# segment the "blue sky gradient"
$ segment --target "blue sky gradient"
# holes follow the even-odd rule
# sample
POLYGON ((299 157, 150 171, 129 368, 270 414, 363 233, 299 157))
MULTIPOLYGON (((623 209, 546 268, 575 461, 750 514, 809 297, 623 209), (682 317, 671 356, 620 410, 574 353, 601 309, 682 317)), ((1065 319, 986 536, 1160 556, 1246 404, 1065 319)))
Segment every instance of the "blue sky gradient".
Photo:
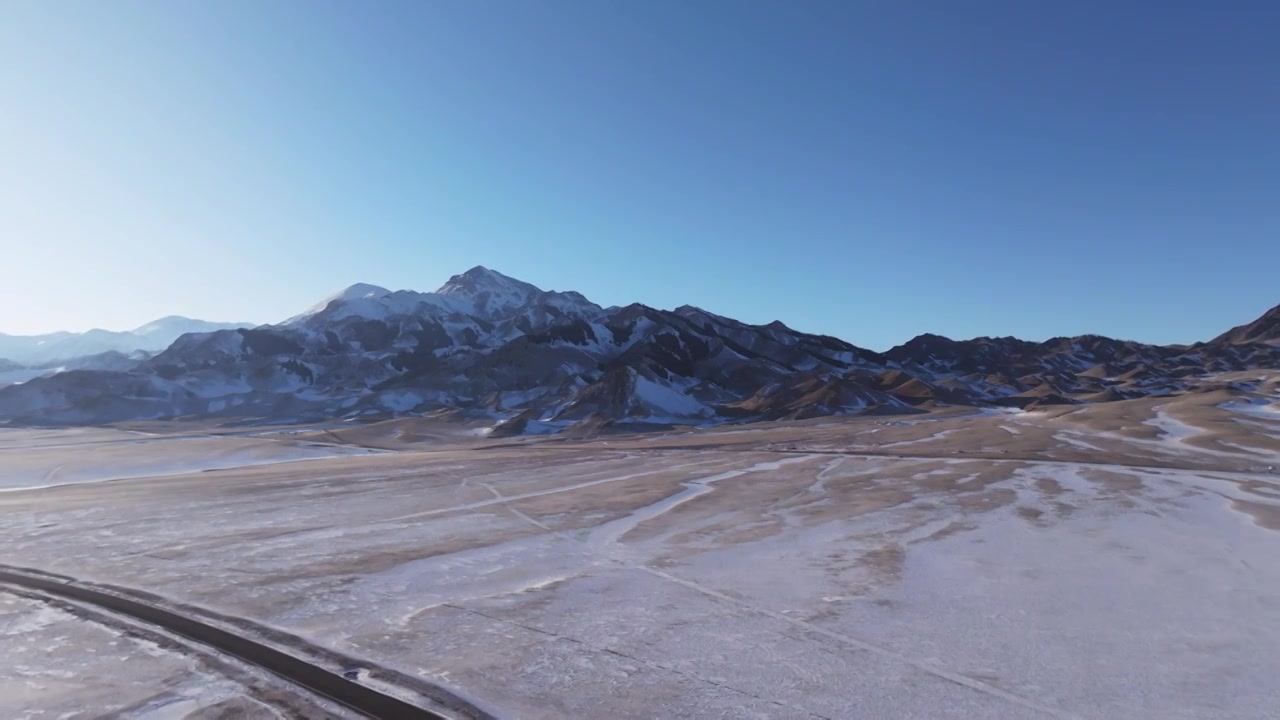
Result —
POLYGON ((478 263, 549 289, 577 289, 601 304, 696 305, 752 323, 775 320, 880 350, 927 331, 958 337, 1011 334, 1033 339, 1090 332, 1154 342, 1191 342, 1253 319, 1280 299, 1280 5, 1267 2, 675 2, 255 2, 0 2, 0 293, 0 333, 131 327, 172 312, 216 320, 280 321, 354 281, 426 291, 478 263))

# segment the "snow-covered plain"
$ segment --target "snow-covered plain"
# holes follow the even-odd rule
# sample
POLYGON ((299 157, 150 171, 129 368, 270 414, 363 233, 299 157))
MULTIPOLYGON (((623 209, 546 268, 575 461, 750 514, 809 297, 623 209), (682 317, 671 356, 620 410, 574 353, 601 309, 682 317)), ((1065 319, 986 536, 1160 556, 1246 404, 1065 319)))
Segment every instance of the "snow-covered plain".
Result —
POLYGON ((120 479, 177 475, 258 465, 321 459, 349 455, 363 455, 376 451, 342 445, 313 443, 248 437, 218 437, 196 434, 181 437, 157 436, 124 431, 89 429, 45 430, 1 429, 0 434, 0 492, 120 479))
POLYGON ((186 718, 202 710, 210 714, 205 717, 266 718, 284 717, 269 705, 253 698, 245 686, 218 673, 200 659, 100 624, 89 622, 65 609, 25 597, 0 593, 0 647, 4 648, 4 662, 0 664, 0 716, 20 720, 49 718, 109 717, 162 720, 186 718))
POLYGON ((1234 401, 1221 405, 1224 409, 1258 418, 1280 422, 1280 399, 1268 398, 1260 398, 1246 401, 1234 401))
MULTIPOLYGON (((287 629, 312 641, 448 686, 506 718, 1264 718, 1280 709, 1280 554, 1280 477, 1261 468, 1255 452, 1199 448, 1196 413, 1162 406, 1123 424, 1147 435, 1084 431, 1089 417, 1027 413, 945 418, 923 427, 867 419, 578 442, 529 440, 495 446, 475 437, 390 452, 0 494, 0 531, 8 562, 137 588, 287 629)), ((43 459, 88 452, 111 431, 49 431, 28 452, 43 459)), ((185 439, 157 437, 134 447, 140 455, 182 455, 185 439)), ((14 713, 29 712, 50 699, 42 695, 16 701, 14 713)))

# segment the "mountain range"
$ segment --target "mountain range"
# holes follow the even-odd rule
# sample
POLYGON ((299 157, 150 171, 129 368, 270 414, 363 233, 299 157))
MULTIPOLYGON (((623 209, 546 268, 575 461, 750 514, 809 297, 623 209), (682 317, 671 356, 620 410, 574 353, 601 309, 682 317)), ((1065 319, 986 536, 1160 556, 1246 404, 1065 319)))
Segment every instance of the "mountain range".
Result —
POLYGON ((182 334, 248 327, 248 323, 217 323, 177 316, 167 316, 130 331, 113 331, 94 329, 82 333, 66 332, 24 336, 0 334, 0 358, 12 366, 37 368, 104 353, 119 353, 127 355, 139 352, 157 352, 165 349, 182 334))
POLYGON ((213 418, 236 423, 284 423, 426 414, 482 423, 495 435, 721 423, 859 413, 909 413, 943 405, 1032 408, 1053 404, 1112 401, 1189 392, 1213 384, 1223 372, 1280 367, 1280 308, 1207 342, 1186 346, 1159 346, 1095 336, 1056 338, 1043 342, 987 337, 961 341, 925 334, 881 354, 835 338, 796 331, 781 322, 753 326, 688 305, 665 311, 638 304, 604 308, 575 292, 546 291, 480 266, 454 277, 434 292, 394 291, 368 284, 356 284, 277 326, 214 328, 182 334, 154 355, 131 360, 126 368, 70 370, 0 389, 0 421, 23 424, 77 424, 165 418, 213 418))

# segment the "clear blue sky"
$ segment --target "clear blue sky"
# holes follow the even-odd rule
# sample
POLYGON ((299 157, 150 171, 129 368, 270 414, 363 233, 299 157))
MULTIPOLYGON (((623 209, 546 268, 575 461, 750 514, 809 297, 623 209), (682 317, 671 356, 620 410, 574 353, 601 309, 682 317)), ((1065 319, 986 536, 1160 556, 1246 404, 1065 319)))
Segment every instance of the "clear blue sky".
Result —
POLYGON ((1033 339, 1088 331, 1161 343, 1203 340, 1280 302, 1280 4, 1273 2, 820 2, 424 1, 0 2, 0 332, 23 333, 92 327, 127 328, 171 312, 218 320, 278 321, 354 281, 425 290, 478 263, 549 289, 576 289, 602 304, 696 305, 754 323, 776 320, 881 350, 927 330, 955 337, 1013 334, 1033 339))

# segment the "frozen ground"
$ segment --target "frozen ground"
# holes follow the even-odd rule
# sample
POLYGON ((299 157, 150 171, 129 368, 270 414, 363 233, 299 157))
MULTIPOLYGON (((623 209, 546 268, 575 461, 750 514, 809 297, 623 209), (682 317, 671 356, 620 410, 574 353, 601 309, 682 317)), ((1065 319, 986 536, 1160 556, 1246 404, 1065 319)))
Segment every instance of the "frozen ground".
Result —
POLYGON ((194 434, 171 436, 107 429, 74 428, 57 430, 0 429, 0 492, 116 479, 173 475, 257 465, 320 459, 348 455, 364 455, 374 451, 364 448, 292 440, 284 436, 274 439, 259 437, 194 434))
POLYGON ((66 606, 56 606, 18 595, 0 594, 0 644, 4 649, 4 662, 0 664, 0 717, 24 720, 42 718, 148 718, 154 720, 221 717, 266 720, 289 716, 280 711, 282 696, 272 697, 242 683, 259 684, 259 679, 212 665, 202 658, 130 633, 127 628, 112 627, 87 620, 66 606))
MULTIPOLYGON (((0 495, 0 532, 8 562, 146 590, 278 626, 310 639, 448 686, 506 718, 1276 718, 1280 675, 1280 473, 1280 428, 1234 411, 1252 401, 1206 396, 1191 401, 1128 403, 1044 413, 996 414, 897 424, 869 418, 567 443, 561 440, 403 442, 413 434, 405 423, 324 434, 398 451, 11 492, 0 495)), ((49 431, 40 448, 17 449, 36 438, 14 438, 0 454, 72 462, 104 441, 95 431, 49 431)), ((186 469, 187 439, 157 436, 133 447, 159 466, 186 469)), ((39 658, 46 668, 75 677, 90 674, 78 636, 39 658)), ((53 690, 5 695, 4 714, 18 717, 71 702, 53 690)), ((244 438, 202 436, 200 447, 238 458, 244 438)), ((0 637, 6 657, 31 642, 11 632, 0 637)), ((306 434, 287 437, 306 448, 306 434)))

